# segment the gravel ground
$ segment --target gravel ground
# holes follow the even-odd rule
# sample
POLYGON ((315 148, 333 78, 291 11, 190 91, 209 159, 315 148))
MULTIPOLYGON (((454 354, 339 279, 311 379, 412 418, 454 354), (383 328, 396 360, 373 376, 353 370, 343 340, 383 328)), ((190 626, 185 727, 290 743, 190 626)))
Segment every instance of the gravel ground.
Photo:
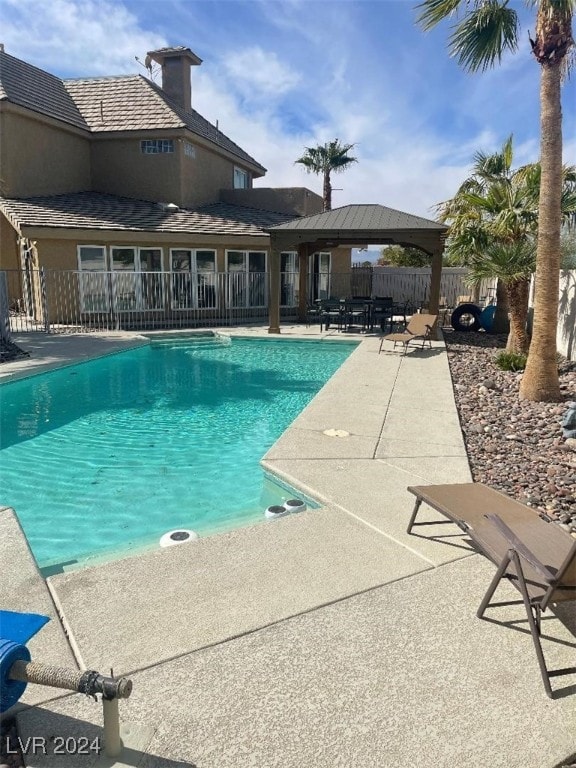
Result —
MULTIPOLYGON (((562 401, 558 403, 531 403, 518 400, 518 389, 522 374, 500 371, 493 362, 495 354, 505 347, 506 337, 475 333, 458 333, 445 328, 444 333, 458 410, 474 481, 487 484, 543 512, 576 537, 576 441, 570 443, 563 439, 560 422, 571 401, 576 401, 576 362, 562 361, 559 366, 562 401)), ((17 743, 13 720, 4 724, 0 736, 0 768, 19 768, 22 764, 20 755, 6 755, 6 738, 10 735, 12 745, 17 743)), ((576 768, 575 755, 562 764, 563 768, 576 768)))
POLYGON ((562 401, 555 403, 535 403, 519 400, 518 391, 522 374, 502 371, 493 362, 496 353, 505 347, 506 337, 488 335, 484 333, 459 333, 445 329, 444 333, 456 400, 474 482, 482 482, 546 514, 576 536, 576 440, 564 440, 560 423, 571 402, 576 401, 576 361, 561 360, 559 366, 562 401))

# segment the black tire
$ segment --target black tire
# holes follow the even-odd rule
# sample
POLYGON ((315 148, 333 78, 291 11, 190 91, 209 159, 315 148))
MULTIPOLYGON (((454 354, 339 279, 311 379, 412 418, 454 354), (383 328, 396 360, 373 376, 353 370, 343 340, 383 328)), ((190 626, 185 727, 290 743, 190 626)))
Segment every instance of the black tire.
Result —
POLYGON ((481 308, 474 304, 470 303, 466 303, 458 306, 453 312, 451 316, 451 324, 454 330, 463 332, 476 331, 480 330, 481 326, 481 308))

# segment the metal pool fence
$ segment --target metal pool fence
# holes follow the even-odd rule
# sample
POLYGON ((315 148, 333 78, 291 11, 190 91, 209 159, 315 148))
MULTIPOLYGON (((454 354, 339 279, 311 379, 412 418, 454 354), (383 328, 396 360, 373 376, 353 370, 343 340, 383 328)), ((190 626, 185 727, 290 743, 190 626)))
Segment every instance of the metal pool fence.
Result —
MULTIPOLYGON (((7 325, 11 332, 42 331, 49 333, 66 333, 70 332, 230 326, 265 321, 268 317, 268 282, 266 273, 197 273, 99 271, 95 272, 41 269, 35 270, 8 270, 3 273, 5 290, 0 292, 0 314, 7 307, 7 325)), ((282 278, 283 316, 296 316, 298 275, 287 272, 282 278)))
MULTIPOLYGON (((268 318, 268 274, 264 272, 176 272, 94 271, 34 269, 0 271, 0 310, 6 334, 13 332, 41 331, 49 333, 122 330, 167 329, 232 326, 266 322, 268 318)), ((312 273, 308 276, 307 304, 319 299, 359 296, 389 296, 416 309, 426 304, 430 281, 430 270, 387 270, 354 268, 346 272, 312 273)), ((297 272, 285 272, 280 275, 281 319, 292 321, 297 319, 299 300, 299 276, 297 272)), ((443 274, 441 295, 452 298, 469 291, 464 282, 465 270, 456 274, 443 274)))

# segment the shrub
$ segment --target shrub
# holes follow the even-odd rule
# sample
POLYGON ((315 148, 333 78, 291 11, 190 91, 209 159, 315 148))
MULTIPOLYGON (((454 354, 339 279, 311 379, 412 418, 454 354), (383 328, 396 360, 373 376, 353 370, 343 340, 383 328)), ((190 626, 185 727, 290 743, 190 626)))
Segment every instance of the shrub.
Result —
POLYGON ((502 370, 515 372, 524 370, 526 366, 527 356, 526 354, 504 351, 502 351, 495 356, 495 364, 502 370))

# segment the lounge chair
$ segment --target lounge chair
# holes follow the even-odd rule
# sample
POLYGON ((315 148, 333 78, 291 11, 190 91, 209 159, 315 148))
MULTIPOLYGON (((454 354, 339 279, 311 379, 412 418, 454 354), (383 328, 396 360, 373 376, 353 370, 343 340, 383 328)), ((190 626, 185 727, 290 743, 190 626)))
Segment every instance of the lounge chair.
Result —
POLYGON ((390 334, 382 337, 380 342, 379 355, 382 350, 384 340, 394 342, 394 348, 399 344, 403 345, 404 355, 410 343, 420 344, 423 348, 427 343, 431 349, 431 345, 432 332, 437 319, 437 315, 430 314, 416 313, 411 318, 403 332, 390 334))
POLYGON ((446 522, 454 522, 467 533, 476 549, 497 565, 497 571, 477 611, 477 617, 482 618, 501 579, 507 579, 521 594, 545 689, 548 696, 553 698, 550 677, 576 673, 576 667, 552 670, 547 669, 540 640, 541 628, 541 615, 551 604, 576 600, 576 540, 545 516, 497 491, 480 483, 414 486, 407 489, 416 496, 416 503, 407 529, 410 534, 414 526, 431 524, 415 521, 420 505, 424 502, 447 517, 446 522))

